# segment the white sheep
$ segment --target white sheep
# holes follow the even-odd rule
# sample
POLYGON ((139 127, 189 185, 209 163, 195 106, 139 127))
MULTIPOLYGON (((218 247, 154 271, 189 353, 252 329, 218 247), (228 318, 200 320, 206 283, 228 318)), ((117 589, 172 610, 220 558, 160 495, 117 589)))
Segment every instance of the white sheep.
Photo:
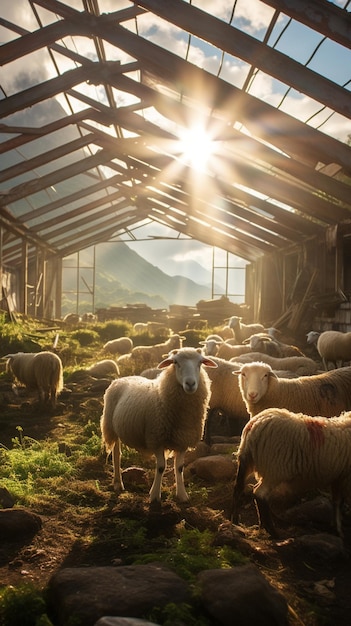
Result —
POLYGON ((96 378, 104 378, 111 375, 116 377, 119 376, 120 372, 117 364, 114 360, 110 359, 105 359, 95 363, 88 367, 86 371, 92 376, 96 378))
POLYGON ((210 394, 209 405, 208 422, 211 422, 212 417, 220 410, 231 424, 231 430, 234 435, 240 435, 242 431, 243 426, 248 422, 249 416, 243 399, 240 390, 237 377, 233 377, 233 372, 240 370, 240 364, 216 357, 210 357, 217 364, 217 368, 211 369, 207 372, 211 382, 210 385, 211 396, 210 394))
POLYGON ((265 329, 263 325, 259 323, 250 324, 246 324, 242 322, 242 318, 237 316, 232 316, 228 322, 228 326, 232 329, 237 340, 238 344, 243 343, 244 340, 247 339, 252 335, 256 333, 265 332, 265 329))
POLYGON ((256 501, 260 523, 272 536, 276 536, 276 530, 272 518, 269 500, 274 490, 283 487, 293 493, 300 494, 316 488, 331 488, 333 504, 333 520, 338 534, 342 537, 341 513, 340 508, 343 498, 350 500, 351 494, 351 412, 345 413, 337 417, 314 417, 300 413, 292 413, 285 409, 272 408, 262 411, 249 421, 243 431, 238 451, 238 464, 237 475, 233 493, 231 520, 237 525, 239 518, 239 512, 247 477, 254 471, 258 482, 254 489, 254 497, 256 501))
POLYGON ((93 323, 97 322, 97 316, 91 312, 87 312, 89 313, 84 313, 81 318, 81 321, 87 323, 93 323))
MULTIPOLYGON (((325 370, 328 370, 328 362, 332 363, 335 368, 343 366, 344 362, 351 362, 351 332, 343 332, 332 330, 328 330, 319 334, 317 339, 316 346, 323 363, 325 370)), ((307 341, 310 343, 314 343, 316 335, 312 330, 307 336, 307 341)))
POLYGON ((156 378, 152 380, 139 376, 129 376, 113 381, 106 391, 104 397, 104 406, 101 422, 102 437, 107 451, 111 451, 114 469, 113 482, 114 488, 118 493, 124 489, 120 467, 121 442, 142 452, 155 455, 156 463, 154 479, 150 492, 150 502, 161 500, 161 485, 166 466, 166 453, 174 451, 174 468, 176 487, 176 495, 180 501, 188 501, 188 496, 184 484, 183 470, 185 453, 189 447, 194 447, 202 437, 203 427, 210 393, 208 376, 201 366, 217 367, 212 360, 202 355, 200 349, 184 348, 173 352, 157 366, 164 371, 156 378))
POLYGON ((207 338, 203 341, 199 341, 199 345, 203 346, 202 351, 204 355, 211 356, 216 356, 218 352, 219 347, 223 342, 223 341, 220 337, 220 341, 211 338, 207 338))
POLYGON ((269 364, 261 362, 252 362, 241 366, 240 370, 234 373, 239 375, 239 386, 248 411, 251 417, 263 410, 270 407, 284 408, 297 412, 304 411, 311 415, 319 415, 326 416, 337 415, 346 410, 351 410, 351 366, 310 376, 304 376, 293 379, 278 378, 269 364))
POLYGON ((219 358, 225 359, 229 361, 230 359, 243 354, 247 353, 251 351, 251 347, 247 345, 239 344, 232 345, 224 341, 218 348, 217 355, 215 355, 219 358))
POLYGON ((103 351, 106 355, 108 353, 113 354, 117 354, 122 355, 127 354, 131 352, 133 348, 133 342, 130 337, 124 336, 126 337, 121 337, 111 340, 104 344, 103 351))
POLYGON ((262 352, 275 357, 304 356, 303 352, 296 346, 282 342, 272 336, 268 333, 256 333, 242 343, 249 344, 252 350, 262 352))
POLYGON ((61 360, 59 356, 49 351, 45 351, 38 353, 25 353, 21 352, 7 355, 6 371, 12 374, 19 383, 25 386, 29 390, 37 390, 40 404, 51 404, 52 408, 56 406, 57 398, 63 387, 63 369, 61 360))
POLYGON ((243 354, 231 359, 237 363, 248 363, 256 361, 267 363, 271 366, 273 370, 281 370, 290 371, 296 373, 300 376, 304 376, 316 374, 318 370, 318 364, 311 358, 303 356, 275 357, 259 352, 251 352, 247 354, 243 354))
POLYGON ((178 334, 172 334, 166 341, 151 345, 136 346, 132 349, 131 354, 132 358, 138 360, 142 363, 148 362, 149 367, 160 362, 163 358, 166 355, 173 350, 182 348, 185 337, 178 334))

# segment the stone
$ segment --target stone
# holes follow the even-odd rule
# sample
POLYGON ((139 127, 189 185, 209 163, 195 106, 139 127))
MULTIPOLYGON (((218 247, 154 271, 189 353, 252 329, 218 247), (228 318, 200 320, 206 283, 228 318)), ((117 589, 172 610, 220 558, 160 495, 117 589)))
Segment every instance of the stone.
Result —
POLYGON ((155 607, 162 607, 170 603, 189 603, 190 597, 190 592, 186 583, 178 576, 162 564, 155 563, 146 565, 65 568, 57 571, 51 578, 48 584, 48 602, 50 617, 57 626, 66 626, 69 622, 74 620, 87 626, 94 626, 97 620, 105 616, 113 616, 142 618, 155 607))
POLYGON ((24 508, 9 508, 7 509, 0 509, 0 535, 2 540, 15 541, 21 540, 29 536, 33 536, 42 529, 42 521, 40 516, 24 508))
POLYGON ((200 478, 209 482, 226 482, 234 479, 236 471, 231 455, 209 455, 211 456, 201 457, 197 459, 190 465, 186 469, 186 473, 194 474, 200 478))
POLYGON ((284 596, 271 585, 255 565, 248 564, 228 569, 203 571, 198 575, 197 580, 201 590, 201 599, 205 608, 218 624, 225 626, 246 626, 250 625, 261 626, 288 626, 288 606, 284 596))

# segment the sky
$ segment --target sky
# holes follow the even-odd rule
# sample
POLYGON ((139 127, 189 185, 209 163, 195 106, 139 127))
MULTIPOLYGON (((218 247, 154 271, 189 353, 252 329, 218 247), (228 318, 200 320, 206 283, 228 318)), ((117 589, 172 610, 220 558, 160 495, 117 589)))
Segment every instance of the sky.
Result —
MULTIPOLYGON (((124 26, 175 53, 238 87, 242 87, 247 77, 249 66, 244 62, 227 54, 222 57, 220 50, 194 37, 189 37, 171 24, 146 12, 135 20, 124 22, 124 26)), ((329 40, 294 21, 288 25, 288 18, 283 16, 276 23, 269 37, 269 44, 303 64, 341 85, 350 82, 351 51, 329 40)), ((350 121, 338 114, 330 115, 330 110, 303 94, 297 92, 258 70, 249 84, 249 93, 276 107, 279 103, 282 110, 312 125, 342 141, 346 141, 351 132, 350 121)), ((171 274, 171 268, 185 267, 187 262, 194 261, 211 270, 212 266, 212 248, 195 241, 173 240, 178 235, 174 231, 154 223, 132 232, 140 241, 128 241, 128 236, 122 238, 130 247, 150 262, 171 274), (164 240, 154 239, 163 236, 164 240)), ((46 78, 56 77, 57 72, 48 53, 46 57, 42 52, 28 55, 6 67, 6 73, 0 68, 0 83, 7 96, 46 78)), ((262 42, 275 10, 260 0, 236 0, 234 16, 231 24, 262 42)), ((15 2, 2 2, 0 11, 1 16, 28 30, 37 29, 37 24, 26 0, 15 0, 15 2)), ((191 4, 228 23, 231 19, 234 0, 192 0, 191 4)), ((64 44, 88 58, 96 60, 92 39, 81 37, 65 38, 64 44)), ((100 12, 104 13, 131 6, 129 0, 99 0, 100 12)), ((126 53, 106 44, 106 55, 109 60, 118 60, 123 64, 133 60, 126 53)), ((104 101, 106 95, 101 85, 86 85, 79 88, 87 94, 104 101)), ((67 57, 58 54, 56 61, 60 74, 74 67, 73 62, 67 57)), ((117 106, 127 106, 134 103, 133 97, 120 91, 117 95, 117 106)), ((165 119, 153 109, 148 112, 149 120, 164 127, 165 119)), ((40 7, 36 7, 42 23, 50 23, 51 13, 40 7)), ((7 29, 0 28, 0 42, 13 38, 7 29)), ((67 4, 78 9, 82 8, 82 0, 67 0, 67 4)), ((81 102, 70 100, 76 112, 85 105, 81 102)), ((347 0, 334 0, 334 4, 343 8, 347 5, 347 0)), ((235 257, 232 262, 244 265, 244 261, 235 257)), ((61 106, 67 107, 65 100, 60 99, 61 106)))

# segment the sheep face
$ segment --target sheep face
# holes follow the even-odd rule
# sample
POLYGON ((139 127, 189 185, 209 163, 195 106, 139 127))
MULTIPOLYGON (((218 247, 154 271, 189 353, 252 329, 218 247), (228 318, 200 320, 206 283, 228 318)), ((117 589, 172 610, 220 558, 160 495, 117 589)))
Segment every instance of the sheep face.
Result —
POLYGON ((199 384, 200 370, 201 364, 210 367, 217 367, 217 364, 211 359, 201 354, 201 349, 183 349, 181 350, 175 350, 170 353, 168 357, 158 364, 158 369, 162 369, 171 365, 174 365, 177 380, 186 394, 192 394, 196 392, 199 384))
POLYGON ((238 372, 233 372, 233 374, 239 375, 239 384, 241 392, 245 400, 253 404, 259 402, 266 392, 268 387, 270 377, 276 377, 272 369, 268 364, 256 362, 244 365, 238 372))
POLYGON ((316 331, 309 331, 306 336, 308 345, 309 344, 315 344, 317 341, 320 335, 320 333, 316 331))

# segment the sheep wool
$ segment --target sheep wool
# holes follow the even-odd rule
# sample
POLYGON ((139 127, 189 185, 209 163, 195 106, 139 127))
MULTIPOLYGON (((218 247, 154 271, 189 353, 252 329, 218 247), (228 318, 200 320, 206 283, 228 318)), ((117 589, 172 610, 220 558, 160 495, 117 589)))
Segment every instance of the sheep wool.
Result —
POLYGON ((228 326, 234 331, 234 335, 237 340, 238 344, 243 343, 244 340, 249 338, 253 334, 257 333, 266 332, 264 327, 261 323, 246 324, 242 322, 242 318, 237 316, 233 316, 229 319, 228 326))
POLYGON ((239 371, 234 373, 239 375, 239 387, 248 412, 252 417, 264 409, 272 407, 283 408, 296 412, 303 411, 313 416, 324 416, 339 415, 346 410, 351 410, 351 367, 346 367, 310 376, 303 376, 293 379, 278 378, 269 364, 258 362, 253 362, 242 365, 239 371))
POLYGON ((328 363, 331 362, 334 367, 341 367, 344 362, 351 362, 351 332, 342 333, 344 332, 330 330, 322 332, 318 337, 316 346, 319 354, 321 356, 325 370, 328 370, 328 363))
POLYGON ((105 359, 92 364, 88 369, 87 367, 87 372, 92 376, 96 378, 103 378, 107 376, 112 376, 116 377, 120 375, 119 369, 117 364, 114 360, 110 359, 105 359))
POLYGON ((273 537, 277 534, 272 518, 269 503, 270 497, 274 490, 283 488, 299 495, 313 488, 331 489, 333 504, 333 520, 338 534, 342 536, 341 514, 340 507, 344 498, 350 501, 351 493, 351 412, 344 413, 337 417, 312 416, 281 409, 273 408, 262 411, 250 420, 243 431, 238 451, 238 469, 234 488, 231 515, 232 521, 237 524, 247 476, 254 472, 259 483, 254 488, 254 499, 256 500, 260 523, 273 537))
POLYGON ((233 434, 240 435, 245 424, 247 423, 249 416, 246 406, 241 394, 237 377, 233 377, 233 372, 237 371, 241 368, 240 364, 216 357, 210 357, 217 364, 217 368, 207 370, 210 381, 210 389, 211 393, 209 403, 209 410, 208 421, 213 415, 212 411, 220 410, 224 413, 226 417, 231 423, 233 434))
POLYGON ((44 351, 39 353, 19 353, 8 355, 8 359, 6 365, 6 370, 11 373, 20 384, 24 385, 30 390, 37 390, 40 404, 51 404, 52 408, 56 406, 57 397, 63 387, 63 369, 61 360, 58 355, 48 351, 44 351))
POLYGON ((150 491, 150 501, 161 501, 161 484, 166 464, 166 457, 169 452, 174 452, 174 469, 176 485, 176 495, 182 501, 188 500, 183 477, 184 456, 187 449, 196 445, 202 436, 207 407, 210 393, 208 376, 201 366, 217 367, 212 360, 202 355, 200 349, 184 348, 179 350, 175 350, 157 366, 163 371, 156 379, 148 379, 141 376, 129 376, 113 381, 106 391, 104 397, 104 406, 101 422, 102 437, 106 450, 112 454, 114 472, 113 483, 116 493, 124 489, 121 473, 120 460, 120 442, 147 454, 155 454, 156 462, 154 481, 150 491))
POLYGON ((276 357, 258 352, 253 352, 235 357, 235 362, 246 363, 257 361, 261 361, 270 365, 273 370, 284 370, 293 372, 301 376, 312 375, 317 373, 318 365, 314 360, 308 357, 302 356, 276 357))
POLYGON ((127 354, 131 352, 133 348, 133 342, 131 338, 127 337, 121 337, 111 340, 104 344, 103 348, 103 352, 106 353, 117 354, 122 355, 127 354))

